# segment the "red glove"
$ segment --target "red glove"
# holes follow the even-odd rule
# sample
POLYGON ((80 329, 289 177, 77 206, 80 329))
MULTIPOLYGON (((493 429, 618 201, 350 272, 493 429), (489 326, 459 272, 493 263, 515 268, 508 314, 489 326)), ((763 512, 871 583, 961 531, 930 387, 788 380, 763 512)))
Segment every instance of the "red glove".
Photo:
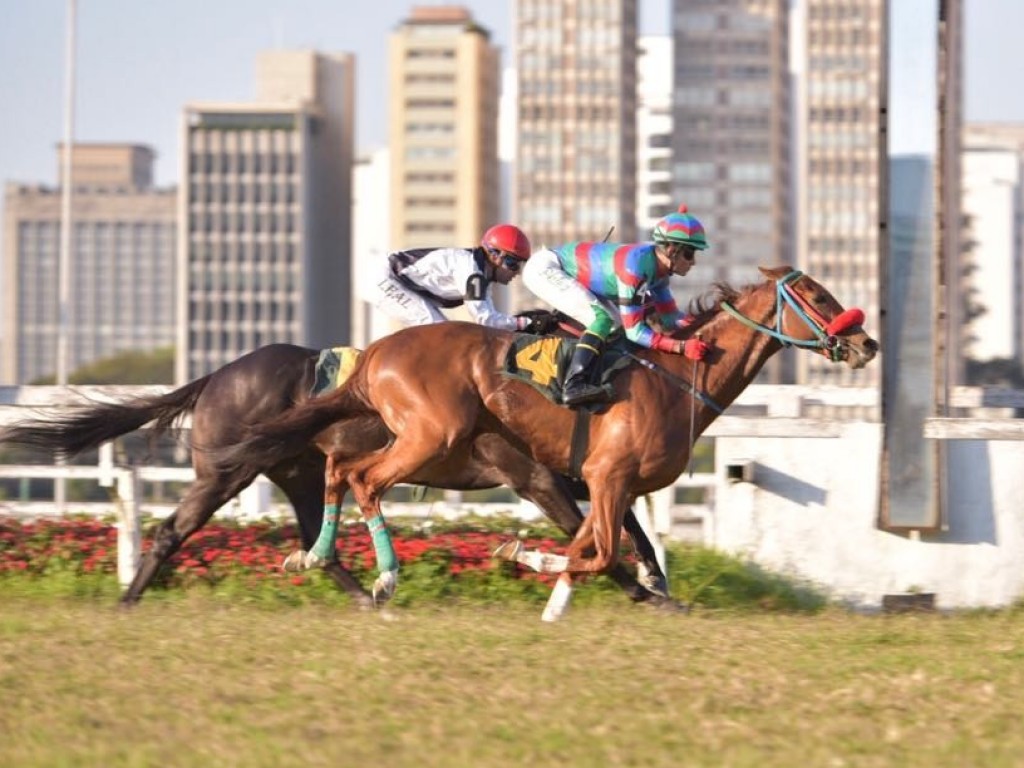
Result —
POLYGON ((698 338, 691 338, 683 342, 681 346, 682 354, 690 360, 699 361, 704 359, 710 349, 710 346, 698 338))

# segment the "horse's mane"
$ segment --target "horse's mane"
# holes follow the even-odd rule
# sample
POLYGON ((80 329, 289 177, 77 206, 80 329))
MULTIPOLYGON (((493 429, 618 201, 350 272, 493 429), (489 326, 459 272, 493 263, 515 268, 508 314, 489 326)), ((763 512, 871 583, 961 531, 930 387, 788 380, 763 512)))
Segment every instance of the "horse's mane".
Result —
POLYGON ((693 316, 696 325, 703 324, 720 311, 720 306, 723 301, 734 303, 743 295, 755 289, 759 284, 750 284, 738 289, 723 281, 715 281, 710 287, 708 291, 692 299, 688 304, 687 313, 693 316))

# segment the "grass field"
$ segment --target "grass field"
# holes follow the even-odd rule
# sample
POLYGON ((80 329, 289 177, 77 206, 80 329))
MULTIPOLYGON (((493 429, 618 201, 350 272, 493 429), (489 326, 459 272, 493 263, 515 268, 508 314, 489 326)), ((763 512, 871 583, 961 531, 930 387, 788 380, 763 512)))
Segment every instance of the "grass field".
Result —
POLYGON ((697 612, 688 616, 658 614, 639 607, 578 606, 561 625, 543 625, 536 606, 415 608, 393 611, 391 619, 350 609, 243 605, 204 595, 145 601, 131 612, 119 612, 108 602, 0 597, 0 766, 828 766, 1024 766, 1024 611, 968 615, 862 616, 832 610, 813 616, 697 612))

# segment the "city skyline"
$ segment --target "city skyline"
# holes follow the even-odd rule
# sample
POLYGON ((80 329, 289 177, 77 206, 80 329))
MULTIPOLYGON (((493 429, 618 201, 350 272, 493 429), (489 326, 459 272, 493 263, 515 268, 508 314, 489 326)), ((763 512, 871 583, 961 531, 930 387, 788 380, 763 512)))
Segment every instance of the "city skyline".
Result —
MULTIPOLYGON (((357 54, 356 148, 360 153, 386 144, 387 39, 392 29, 408 15, 414 5, 439 5, 435 2, 386 3, 361 9, 359 24, 347 23, 346 9, 322 0, 305 0, 283 7, 268 0, 245 3, 245 15, 239 15, 239 3, 200 4, 195 0, 172 4, 131 4, 115 7, 78 3, 75 140, 79 141, 128 142, 150 145, 157 153, 155 181, 159 187, 178 183, 177 121, 185 104, 193 100, 250 100, 256 88, 255 63, 258 51, 282 47, 357 54)), ((14 117, 0 125, 0 181, 54 184, 58 176, 52 148, 62 140, 66 1, 52 0, 29 4, 0 0, 8 22, 0 30, 0 67, 19 74, 0 83, 0 98, 14 117)), ((1010 0, 992 0, 966 6, 965 118, 969 121, 1024 121, 1024 97, 1013 98, 1001 84, 1024 74, 1024 51, 1016 44, 1014 31, 1024 25, 1024 5, 1010 0)), ((504 66, 511 65, 513 1, 468 0, 462 3, 491 32, 494 43, 502 49, 504 66)), ((901 71, 911 79, 931 59, 925 54, 902 57, 893 78, 892 109, 905 109, 922 119, 906 121, 906 127, 932 119, 926 111, 906 105, 921 98, 916 87, 902 85, 901 71)), ((926 49, 933 41, 921 32, 920 16, 935 0, 900 0, 893 12, 894 38, 926 49)), ((640 0, 640 34, 669 34, 669 0, 640 0)), ((906 141, 896 132, 892 137, 894 154, 906 151, 906 141)))

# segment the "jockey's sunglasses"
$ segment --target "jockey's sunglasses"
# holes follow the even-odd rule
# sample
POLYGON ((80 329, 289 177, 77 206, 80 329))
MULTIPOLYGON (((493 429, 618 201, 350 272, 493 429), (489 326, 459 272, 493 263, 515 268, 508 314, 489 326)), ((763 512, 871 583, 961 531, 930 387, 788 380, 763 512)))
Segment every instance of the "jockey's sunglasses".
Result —
POLYGON ((682 245, 677 247, 674 255, 677 257, 681 257, 689 262, 695 262, 696 251, 695 247, 682 245))
POLYGON ((507 270, 513 272, 517 272, 521 269, 522 262, 519 258, 511 254, 506 253, 496 249, 487 248, 488 253, 497 260, 499 264, 507 270))

